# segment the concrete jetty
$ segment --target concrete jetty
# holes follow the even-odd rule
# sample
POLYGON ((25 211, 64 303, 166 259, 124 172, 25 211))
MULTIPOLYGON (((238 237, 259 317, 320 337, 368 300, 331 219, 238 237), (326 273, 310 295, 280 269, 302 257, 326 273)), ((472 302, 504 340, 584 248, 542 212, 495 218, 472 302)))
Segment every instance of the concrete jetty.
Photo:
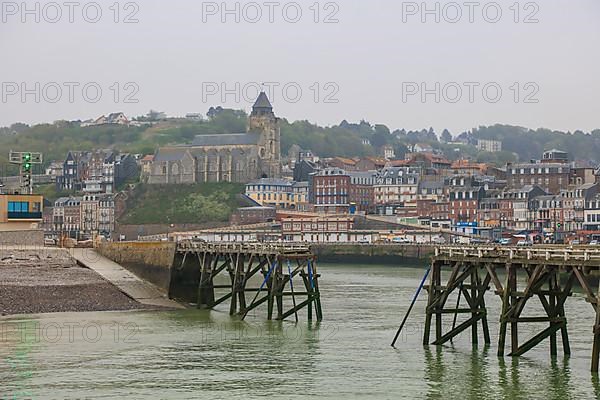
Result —
POLYGON ((111 283, 128 296, 142 304, 153 306, 157 306, 182 309, 185 307, 175 301, 169 299, 166 295, 161 293, 156 287, 149 283, 144 281, 118 264, 101 255, 93 249, 83 248, 85 249, 71 249, 70 252, 73 258, 82 265, 94 271, 111 283))

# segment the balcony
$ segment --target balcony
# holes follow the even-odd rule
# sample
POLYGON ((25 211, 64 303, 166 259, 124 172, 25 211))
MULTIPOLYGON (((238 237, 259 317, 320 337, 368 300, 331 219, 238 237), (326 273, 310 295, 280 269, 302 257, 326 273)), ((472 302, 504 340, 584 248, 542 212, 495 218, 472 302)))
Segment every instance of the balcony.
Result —
POLYGON ((8 212, 7 216, 9 221, 12 220, 42 220, 42 213, 40 212, 8 212))

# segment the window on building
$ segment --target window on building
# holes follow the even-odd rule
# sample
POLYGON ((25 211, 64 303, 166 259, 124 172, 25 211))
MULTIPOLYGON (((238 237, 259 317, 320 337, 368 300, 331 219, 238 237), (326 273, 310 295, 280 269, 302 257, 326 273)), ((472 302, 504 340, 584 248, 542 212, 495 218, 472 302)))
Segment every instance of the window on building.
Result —
MULTIPOLYGON (((19 213, 28 213, 29 211, 29 203, 27 202, 21 202, 9 201, 8 204, 8 212, 19 213)), ((39 202, 38 204, 37 202, 38 206, 39 208, 39 202)))

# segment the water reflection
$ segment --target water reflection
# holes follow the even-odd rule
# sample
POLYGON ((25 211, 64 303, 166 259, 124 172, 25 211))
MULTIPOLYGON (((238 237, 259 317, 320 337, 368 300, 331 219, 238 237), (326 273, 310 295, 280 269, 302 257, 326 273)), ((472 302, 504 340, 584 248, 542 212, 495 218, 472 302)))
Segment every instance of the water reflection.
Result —
POLYGON ((507 359, 498 356, 499 370, 499 379, 498 384, 503 398, 508 399, 518 399, 527 398, 525 388, 521 382, 519 363, 519 358, 507 358, 511 368, 507 368, 507 359))
MULTIPOLYGON (((390 342, 397 328, 395 316, 402 316, 422 276, 422 271, 374 267, 352 268, 324 266, 320 269, 324 276, 327 318, 321 323, 265 321, 262 313, 252 314, 244 321, 229 316, 228 307, 214 311, 185 310, 176 312, 108 313, 63 314, 29 317, 44 326, 78 323, 82 326, 98 324, 104 334, 98 341, 83 340, 81 328, 75 331, 75 340, 71 342, 66 330, 61 341, 42 340, 29 349, 22 370, 32 365, 32 377, 18 377, 6 361, 7 357, 16 357, 19 343, 10 329, 0 347, 0 399, 12 396, 20 387, 32 393, 32 398, 111 398, 128 399, 151 398, 187 399, 227 398, 231 400, 320 398, 337 400, 406 398, 411 399, 583 399, 600 398, 600 381, 589 374, 589 334, 584 328, 590 324, 586 318, 571 319, 573 356, 569 359, 558 358, 550 362, 546 350, 540 348, 519 359, 495 357, 496 348, 483 347, 473 350, 468 333, 445 347, 422 346, 422 323, 426 299, 421 299, 397 349, 390 349, 390 342), (115 326, 123 327, 134 323, 138 329, 133 342, 115 339, 115 326), (390 301, 389 293, 397 293, 398 301, 390 301)), ((493 298, 488 306, 498 316, 500 300, 493 298)), ((572 303, 574 310, 584 304, 584 299, 573 298, 572 303)), ((491 331, 497 332, 497 322, 491 321, 491 331)))
MULTIPOLYGON (((542 365, 526 358, 494 358, 488 345, 480 351, 475 348, 467 357, 464 350, 458 350, 452 347, 432 346, 424 346, 425 378, 428 384, 427 399, 436 400, 450 398, 478 399, 485 398, 520 399, 554 399, 558 400, 589 397, 581 393, 582 389, 572 385, 572 372, 569 358, 554 358, 549 365, 542 365)), ((591 379, 595 397, 600 399, 600 383, 597 376, 591 379)))

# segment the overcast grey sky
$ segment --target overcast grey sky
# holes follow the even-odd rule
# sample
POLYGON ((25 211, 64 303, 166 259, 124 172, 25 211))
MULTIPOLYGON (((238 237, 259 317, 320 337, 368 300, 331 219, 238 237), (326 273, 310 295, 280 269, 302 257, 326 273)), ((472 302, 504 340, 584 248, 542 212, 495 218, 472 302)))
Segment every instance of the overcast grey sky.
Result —
POLYGON ((0 66, 2 90, 0 101, 0 124, 50 122, 59 119, 85 119, 120 110, 133 117, 154 108, 175 116, 193 112, 204 112, 213 105, 250 109, 249 99, 257 92, 254 83, 275 82, 272 94, 276 115, 292 120, 303 119, 328 125, 363 119, 388 125, 392 129, 448 128, 455 134, 479 125, 500 123, 565 130, 600 128, 600 76, 600 0, 545 0, 536 2, 509 0, 470 2, 426 1, 430 13, 423 15, 420 1, 415 3, 389 0, 284 1, 267 4, 263 1, 247 2, 226 1, 230 14, 223 13, 221 2, 140 0, 136 2, 116 1, 81 2, 68 7, 61 1, 53 3, 26 1, 30 12, 23 14, 21 2, 2 2, 0 33, 0 66), (222 102, 222 86, 230 90, 222 102), (423 100, 421 90, 429 90, 423 100), (103 94, 94 94, 99 86, 103 94), (57 86, 63 89, 59 98, 57 86))

